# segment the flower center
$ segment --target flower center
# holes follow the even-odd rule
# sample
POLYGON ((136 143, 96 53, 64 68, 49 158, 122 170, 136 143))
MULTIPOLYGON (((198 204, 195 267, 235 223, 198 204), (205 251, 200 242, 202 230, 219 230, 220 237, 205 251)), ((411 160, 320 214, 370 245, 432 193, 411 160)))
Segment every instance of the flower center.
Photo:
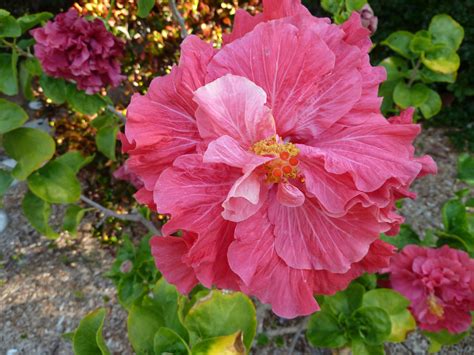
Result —
POLYGON ((265 156, 276 157, 272 160, 263 165, 263 169, 266 175, 266 181, 269 183, 278 183, 282 181, 286 181, 289 179, 294 179, 298 177, 298 167, 299 161, 297 157, 299 150, 294 144, 281 141, 275 136, 260 141, 254 144, 251 149, 255 154, 265 156))
POLYGON ((428 297, 428 306, 430 313, 436 316, 437 318, 442 319, 444 316, 444 310, 443 306, 439 303, 435 295, 431 293, 428 297))

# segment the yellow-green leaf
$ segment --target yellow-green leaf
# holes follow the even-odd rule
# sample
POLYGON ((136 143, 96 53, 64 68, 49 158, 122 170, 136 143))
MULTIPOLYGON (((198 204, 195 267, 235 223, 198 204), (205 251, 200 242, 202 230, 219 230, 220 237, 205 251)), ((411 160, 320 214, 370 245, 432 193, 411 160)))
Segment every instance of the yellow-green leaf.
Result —
POLYGON ((237 332, 232 335, 217 337, 205 340, 195 345, 192 350, 192 355, 244 355, 246 351, 243 341, 243 336, 242 332, 237 332))

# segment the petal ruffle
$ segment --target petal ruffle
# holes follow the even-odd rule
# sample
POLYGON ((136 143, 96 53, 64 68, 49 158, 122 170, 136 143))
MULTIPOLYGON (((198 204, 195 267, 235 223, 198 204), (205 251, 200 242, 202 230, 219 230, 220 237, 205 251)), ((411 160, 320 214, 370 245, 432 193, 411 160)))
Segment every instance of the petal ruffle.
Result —
POLYGON ((359 205, 354 206, 344 216, 332 217, 322 210, 314 199, 307 198, 301 207, 286 207, 274 201, 269 200, 268 214, 270 222, 275 226, 275 249, 280 257, 290 266, 299 269, 322 270, 339 273, 347 272, 350 268, 352 263, 359 261, 367 254, 370 244, 378 238, 380 233, 389 229, 389 225, 376 221, 376 208, 365 208, 359 205))
POLYGON ((268 98, 263 89, 244 77, 232 75, 226 75, 198 89, 194 95, 194 100, 198 105, 196 116, 199 133, 204 140, 214 140, 224 135, 228 135, 240 143, 245 149, 249 149, 254 143, 275 135, 275 124, 269 108, 265 104, 268 98))
POLYGON ((163 172, 158 181, 155 188, 154 199, 160 213, 171 214, 171 220, 164 226, 164 233, 169 234, 169 230, 175 226, 181 229, 193 231, 198 233, 206 229, 217 219, 221 219, 222 205, 233 185, 241 175, 239 169, 229 167, 223 164, 204 164, 201 155, 184 155, 174 161, 174 165, 163 172))
POLYGON ((276 123, 278 134, 282 137, 287 137, 296 126, 302 134, 315 134, 328 126, 349 110, 360 94, 360 76, 356 72, 344 81, 340 78, 333 78, 326 80, 326 76, 334 67, 335 56, 315 31, 301 31, 291 24, 272 21, 257 26, 252 32, 240 39, 224 47, 210 62, 207 81, 211 81, 230 73, 248 78, 260 87, 264 89, 267 95, 267 104, 271 109, 276 123), (337 84, 339 90, 335 90, 337 84))
POLYGON ((198 283, 194 270, 183 259, 196 240, 196 234, 185 232, 182 237, 174 237, 170 236, 164 237, 154 237, 150 240, 151 252, 155 260, 155 264, 168 282, 174 284, 176 286, 180 293, 186 294, 190 292, 198 283))
POLYGON ((405 186, 409 186, 421 171, 423 165, 413 159, 412 142, 421 129, 416 125, 399 125, 387 123, 383 124, 367 124, 355 127, 345 127, 335 126, 323 133, 313 144, 325 160, 325 170, 334 174, 340 174, 349 173, 352 177, 358 190, 366 192, 374 191, 380 188, 391 178, 395 179, 405 186))
POLYGON ((178 156, 194 152, 201 139, 199 135, 194 117, 196 106, 192 100, 193 92, 204 83, 206 67, 215 52, 211 45, 204 42, 195 36, 188 36, 182 45, 182 53, 179 65, 173 69, 169 75, 154 79, 146 96, 134 95, 127 111, 127 121, 125 132, 127 142, 124 146, 124 150, 129 156, 127 163, 128 168, 142 180, 146 190, 151 192, 161 172, 171 165, 178 156))

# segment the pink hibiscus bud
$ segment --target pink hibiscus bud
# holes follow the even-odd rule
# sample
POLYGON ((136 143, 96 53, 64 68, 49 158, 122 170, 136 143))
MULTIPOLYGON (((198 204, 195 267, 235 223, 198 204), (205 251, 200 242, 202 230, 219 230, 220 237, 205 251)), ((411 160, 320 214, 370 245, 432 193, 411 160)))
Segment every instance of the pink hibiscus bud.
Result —
POLYGON ((172 216, 163 229, 164 237, 152 238, 151 245, 157 267, 168 281, 176 285, 180 292, 187 293, 198 283, 211 287, 241 291, 271 305, 275 314, 287 318, 310 314, 319 310, 314 294, 335 294, 364 272, 375 272, 388 266, 394 248, 379 239, 380 233, 396 234, 403 218, 396 213, 395 203, 399 198, 414 197, 408 188, 417 177, 436 172, 436 165, 430 157, 415 158, 413 143, 421 128, 411 122, 412 109, 389 121, 381 115, 378 87, 386 78, 385 69, 371 66, 367 53, 372 44, 357 12, 341 27, 312 16, 299 0, 263 0, 264 12, 253 17, 242 10, 237 11, 233 32, 225 37, 223 47, 219 50, 195 36, 188 36, 183 43, 179 64, 168 75, 154 79, 146 95, 134 95, 129 106, 123 148, 128 155, 127 167, 141 179, 143 186, 135 196, 142 203, 154 202, 158 212, 172 216), (185 231, 181 237, 172 236, 178 231, 185 231))
POLYGON ((121 273, 128 273, 132 271, 133 267, 133 263, 129 260, 126 260, 120 265, 120 269, 119 267, 121 273))
POLYGON ((121 75, 120 62, 123 52, 124 43, 108 31, 100 19, 89 21, 79 15, 74 8, 65 13, 58 14, 53 21, 49 21, 44 27, 35 29, 30 32, 36 41, 34 47, 35 55, 39 60, 44 70, 48 75, 58 78, 62 78, 76 83, 78 88, 92 95, 108 85, 114 87, 118 86, 125 77, 121 75))
POLYGON ((362 25, 366 28, 373 34, 376 32, 378 24, 378 17, 376 17, 373 10, 370 6, 369 4, 365 4, 359 12, 360 14, 362 25))
POLYGON ((391 285, 393 289, 401 293, 411 301, 411 310, 421 329, 433 332, 444 330, 454 333, 460 333, 466 331, 471 325, 471 316, 470 311, 474 310, 474 259, 470 259, 467 253, 444 246, 438 249, 420 247, 415 245, 408 245, 400 253, 393 257, 389 268, 391 285))

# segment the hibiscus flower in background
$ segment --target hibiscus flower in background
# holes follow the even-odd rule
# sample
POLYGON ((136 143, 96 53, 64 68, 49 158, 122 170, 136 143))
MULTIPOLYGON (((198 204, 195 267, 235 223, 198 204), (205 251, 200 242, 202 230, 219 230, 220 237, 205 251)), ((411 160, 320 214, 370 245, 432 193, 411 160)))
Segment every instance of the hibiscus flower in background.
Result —
POLYGON ((412 123, 412 109, 387 121, 381 114, 377 87, 385 78, 384 68, 370 66, 368 54, 371 44, 368 30, 361 25, 360 15, 356 13, 342 26, 332 25, 329 20, 314 17, 296 0, 265 0, 263 13, 253 16, 241 10, 236 13, 233 33, 224 38, 224 46, 219 50, 191 35, 183 42, 180 63, 167 76, 155 78, 145 96, 135 95, 128 109, 124 149, 129 155, 126 167, 140 178, 144 185, 136 197, 143 202, 153 200, 159 212, 172 217, 163 230, 165 237, 154 238, 151 243, 156 263, 166 279, 186 294, 199 282, 203 285, 242 291, 272 305, 275 314, 288 318, 309 314, 319 309, 313 294, 332 294, 347 287, 350 281, 365 272, 375 272, 387 266, 394 249, 379 239, 380 233, 396 234, 403 218, 395 213, 395 200, 415 196, 407 190, 416 178, 436 171, 436 166, 430 157, 415 158, 412 142, 420 132, 420 127, 412 123), (185 231, 181 237, 172 236, 178 231, 185 231))
POLYGON ((468 253, 445 246, 438 249, 420 247, 413 245, 408 245, 399 253, 393 257, 389 268, 391 287, 405 296, 411 301, 411 310, 421 329, 433 332, 447 330, 452 333, 460 333, 465 331, 470 327, 472 318, 470 311, 474 310, 474 260, 469 258, 468 253))
POLYGON ((117 38, 107 30, 103 22, 99 19, 89 21, 79 15, 75 9, 71 9, 67 12, 57 15, 53 21, 49 21, 44 27, 32 30, 31 34, 37 42, 34 46, 35 55, 41 63, 44 70, 48 75, 58 78, 74 81, 79 89, 84 90, 89 94, 95 94, 108 85, 117 87, 124 78, 121 74, 120 57, 122 56, 124 43, 117 38))

